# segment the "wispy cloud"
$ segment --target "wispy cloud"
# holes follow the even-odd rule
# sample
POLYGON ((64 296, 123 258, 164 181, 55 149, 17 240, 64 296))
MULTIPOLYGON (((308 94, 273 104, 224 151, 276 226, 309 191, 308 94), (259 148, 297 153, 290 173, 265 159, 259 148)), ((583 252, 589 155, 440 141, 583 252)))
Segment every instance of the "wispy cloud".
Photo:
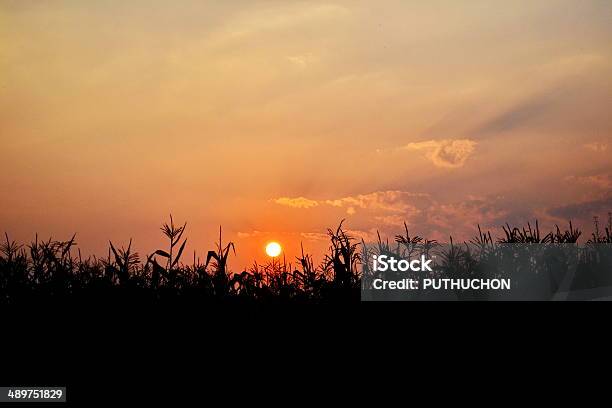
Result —
POLYGON ((318 62, 318 58, 312 53, 306 53, 304 54, 288 56, 287 59, 289 62, 301 69, 303 69, 317 62, 318 62))
POLYGON ((328 234, 317 232, 302 232, 299 236, 309 241, 327 241, 329 238, 328 234))
POLYGON ((405 218, 400 215, 394 214, 392 215, 376 216, 375 219, 378 222, 385 225, 396 226, 400 226, 406 221, 405 218))
POLYGON ((257 230, 253 230, 253 231, 246 232, 242 231, 237 232, 238 239, 239 238, 249 238, 258 236, 262 234, 262 232, 257 230))
POLYGON ((583 147, 591 151, 601 153, 607 151, 608 147, 609 146, 605 143, 597 142, 593 142, 582 145, 585 146, 583 147))
POLYGON ((609 174, 595 174, 597 175, 577 176, 569 176, 564 180, 571 182, 576 182, 580 184, 586 185, 593 186, 600 189, 607 190, 612 189, 612 181, 609 174))
POLYGON ((297 27, 328 21, 333 21, 348 16, 350 11, 346 8, 336 5, 298 4, 288 4, 283 6, 257 7, 247 12, 237 13, 235 17, 228 20, 224 26, 212 35, 210 41, 218 46, 227 46, 233 43, 249 41, 260 35, 270 35, 288 30, 293 30, 297 27))
MULTIPOLYGON (((394 190, 389 190, 318 201, 321 210, 325 209, 342 208, 346 209, 348 215, 354 215, 353 220, 362 225, 373 225, 373 231, 378 230, 391 233, 405 222, 412 228, 416 228, 429 234, 436 233, 443 239, 447 239, 449 233, 461 235, 467 235, 472 234, 478 223, 482 226, 501 225, 506 221, 512 222, 516 220, 522 222, 533 214, 528 211, 508 211, 508 202, 502 197, 467 197, 457 202, 439 202, 428 194, 394 190)), ((371 237, 372 231, 364 231, 360 236, 371 237)), ((279 204, 286 205, 284 200, 280 202, 273 200, 279 204)))
POLYGON ((273 200, 274 202, 278 204, 295 208, 310 208, 318 206, 319 202, 315 200, 308 199, 304 197, 298 197, 294 198, 286 197, 281 197, 273 200))
POLYGON ((612 193, 608 193, 603 197, 591 200, 587 200, 560 206, 549 209, 549 212, 552 216, 568 220, 585 219, 591 219, 594 215, 605 214, 611 211, 612 207, 612 193))
POLYGON ((417 209, 410 202, 415 198, 421 198, 428 197, 426 194, 401 191, 396 190, 394 191, 379 191, 367 194, 362 194, 354 196, 349 196, 337 199, 329 200, 325 200, 324 203, 335 207, 346 207, 348 212, 356 213, 355 208, 374 210, 382 210, 403 213, 410 211, 414 211, 417 209))
POLYGON ((458 168, 463 166, 474 151, 477 143, 476 141, 468 139, 446 139, 442 140, 432 140, 409 143, 401 148, 402 150, 419 151, 424 151, 428 159, 436 166, 446 168, 458 168))
POLYGON ((544 93, 530 96, 515 104, 491 119, 482 124, 474 133, 481 135, 497 134, 503 132, 514 130, 531 124, 542 116, 550 112, 553 108, 559 104, 561 94, 564 89, 553 89, 544 93))
POLYGON ((417 193, 395 190, 389 190, 387 191, 380 191, 352 196, 347 196, 335 199, 318 200, 314 200, 303 197, 281 197, 272 200, 274 203, 295 208, 310 208, 322 205, 333 207, 345 208, 348 215, 355 215, 358 209, 363 209, 375 211, 379 210, 397 213, 414 213, 419 211, 412 203, 416 199, 428 199, 429 195, 421 193, 417 193))

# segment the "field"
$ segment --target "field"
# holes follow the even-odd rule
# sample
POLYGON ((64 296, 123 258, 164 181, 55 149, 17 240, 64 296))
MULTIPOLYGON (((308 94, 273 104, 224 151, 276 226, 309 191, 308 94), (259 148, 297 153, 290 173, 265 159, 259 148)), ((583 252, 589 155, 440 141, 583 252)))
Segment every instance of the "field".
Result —
MULTIPOLYGON (((186 224, 177 227, 171 217, 170 222, 163 225, 161 230, 168 241, 168 247, 142 257, 129 246, 118 248, 110 241, 108 255, 103 258, 93 257, 83 258, 74 237, 67 241, 35 240, 27 245, 16 243, 5 234, 5 241, 0 247, 0 303, 7 304, 34 301, 72 300, 83 301, 113 301, 122 299, 131 301, 160 302, 182 299, 201 302, 235 301, 358 302, 363 278, 365 286, 374 276, 366 260, 374 254, 388 254, 405 259, 436 250, 443 258, 442 271, 459 276, 471 276, 478 273, 478 265, 501 244, 577 244, 583 234, 570 223, 567 229, 557 228, 543 235, 537 221, 524 227, 503 226, 503 236, 494 239, 490 231, 482 231, 469 242, 457 244, 450 237, 450 244, 443 244, 417 236, 411 236, 407 227, 391 241, 379 237, 377 243, 360 242, 345 232, 342 221, 337 228, 328 230, 329 248, 320 264, 314 264, 312 255, 303 252, 293 261, 273 258, 269 263, 262 265, 255 263, 247 270, 233 272, 230 267, 231 256, 237 251, 233 242, 224 242, 221 228, 215 250, 208 251, 205 262, 200 262, 194 253, 192 262, 188 262, 184 253, 186 224)), ((595 218, 595 231, 585 245, 612 243, 612 218, 609 214, 607 226, 600 228, 599 221, 595 218)), ((604 284, 586 276, 576 281, 585 288, 604 284)))

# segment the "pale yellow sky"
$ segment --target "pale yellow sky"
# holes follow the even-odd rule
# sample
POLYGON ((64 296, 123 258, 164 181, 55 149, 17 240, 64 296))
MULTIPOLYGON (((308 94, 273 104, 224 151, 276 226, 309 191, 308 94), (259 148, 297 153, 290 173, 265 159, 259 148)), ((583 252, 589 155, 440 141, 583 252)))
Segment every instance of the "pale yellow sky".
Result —
POLYGON ((587 226, 592 215, 605 216, 612 206, 612 119, 612 4, 608 1, 313 1, 131 1, 0 1, 0 229, 23 241, 37 233, 62 239, 77 231, 80 244, 91 252, 101 253, 109 239, 122 243, 132 237, 143 254, 162 244, 157 228, 170 212, 188 223, 191 249, 203 253, 212 245, 219 224, 223 224, 228 238, 236 241, 239 256, 235 268, 264 257, 261 249, 267 239, 277 239, 294 251, 302 239, 307 249, 320 253, 326 244, 319 235, 344 218, 355 234, 371 238, 377 229, 393 235, 405 219, 415 233, 443 240, 449 234, 468 237, 477 222, 491 227, 536 218, 550 225, 572 217, 587 226))

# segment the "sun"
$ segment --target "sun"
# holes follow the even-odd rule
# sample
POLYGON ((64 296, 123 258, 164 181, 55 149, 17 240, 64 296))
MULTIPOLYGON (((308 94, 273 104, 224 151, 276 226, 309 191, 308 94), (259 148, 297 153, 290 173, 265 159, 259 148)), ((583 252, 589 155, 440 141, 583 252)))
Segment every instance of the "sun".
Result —
POLYGON ((267 255, 271 257, 275 257, 279 256, 282 250, 282 248, 280 244, 276 242, 271 242, 266 245, 266 246, 265 250, 267 255))

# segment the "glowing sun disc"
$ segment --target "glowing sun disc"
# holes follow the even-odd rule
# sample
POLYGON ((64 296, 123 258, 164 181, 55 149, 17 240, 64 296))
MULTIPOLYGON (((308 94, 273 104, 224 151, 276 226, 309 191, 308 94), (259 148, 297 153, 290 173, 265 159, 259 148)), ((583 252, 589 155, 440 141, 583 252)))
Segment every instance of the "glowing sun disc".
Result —
POLYGON ((282 250, 281 246, 279 243, 275 242, 271 242, 266 245, 266 246, 265 250, 267 255, 271 257, 275 257, 279 256, 282 250))

